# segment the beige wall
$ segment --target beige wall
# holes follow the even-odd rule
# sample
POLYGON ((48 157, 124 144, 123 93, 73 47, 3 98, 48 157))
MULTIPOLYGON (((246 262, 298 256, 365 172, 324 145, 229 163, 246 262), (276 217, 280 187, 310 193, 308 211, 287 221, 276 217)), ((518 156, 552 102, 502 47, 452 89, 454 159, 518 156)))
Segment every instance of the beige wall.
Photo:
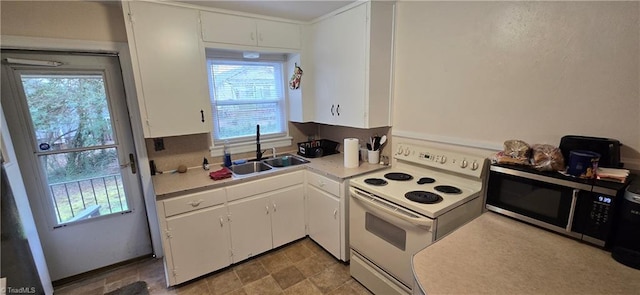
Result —
POLYGON ((10 35, 32 37, 38 37, 100 41, 127 42, 122 12, 119 1, 98 2, 80 1, 9 1, 1 0, 0 5, 0 31, 2 35, 10 35))
POLYGON ((505 139, 519 138, 531 143, 546 143, 558 145, 563 135, 574 134, 616 138, 624 144, 622 156, 640 166, 640 49, 640 2, 425 2, 403 1, 398 3, 394 111, 394 133, 423 138, 489 147, 500 147, 505 139))

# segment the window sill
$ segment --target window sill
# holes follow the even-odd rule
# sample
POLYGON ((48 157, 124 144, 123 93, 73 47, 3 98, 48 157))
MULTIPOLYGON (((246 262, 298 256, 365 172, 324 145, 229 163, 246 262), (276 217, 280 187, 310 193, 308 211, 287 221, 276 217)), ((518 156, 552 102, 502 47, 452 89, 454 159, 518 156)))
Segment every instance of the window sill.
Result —
MULTIPOLYGON (((265 139, 261 139, 261 148, 264 150, 270 149, 274 147, 276 148, 283 147, 288 147, 292 145, 292 137, 286 136, 288 137, 282 137, 265 139)), ((255 140, 254 142, 234 143, 229 146, 232 154, 244 153, 249 152, 256 152, 256 145, 255 140)), ((218 145, 217 146, 213 146, 209 149, 212 157, 223 156, 224 145, 218 145)))

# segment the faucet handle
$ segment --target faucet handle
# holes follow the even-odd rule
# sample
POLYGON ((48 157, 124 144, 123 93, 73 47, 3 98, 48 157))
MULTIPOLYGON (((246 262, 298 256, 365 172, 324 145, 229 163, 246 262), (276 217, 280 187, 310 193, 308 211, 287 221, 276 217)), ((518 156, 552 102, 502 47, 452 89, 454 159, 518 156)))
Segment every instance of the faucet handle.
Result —
POLYGON ((272 147, 272 154, 273 158, 276 158, 276 148, 274 147, 272 147))

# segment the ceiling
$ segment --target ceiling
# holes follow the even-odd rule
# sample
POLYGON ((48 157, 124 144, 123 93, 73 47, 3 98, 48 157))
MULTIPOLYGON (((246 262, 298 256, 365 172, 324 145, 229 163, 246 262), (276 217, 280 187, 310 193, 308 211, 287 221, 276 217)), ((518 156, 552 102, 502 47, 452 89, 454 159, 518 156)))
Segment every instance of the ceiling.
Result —
POLYGON ((328 0, 320 1, 316 0, 298 1, 291 1, 287 0, 273 1, 266 0, 260 1, 256 1, 234 0, 236 1, 225 0, 221 1, 217 0, 194 0, 190 1, 174 1, 195 5, 243 12, 263 15, 306 22, 309 21, 356 1, 353 0, 347 1, 336 1, 328 0))

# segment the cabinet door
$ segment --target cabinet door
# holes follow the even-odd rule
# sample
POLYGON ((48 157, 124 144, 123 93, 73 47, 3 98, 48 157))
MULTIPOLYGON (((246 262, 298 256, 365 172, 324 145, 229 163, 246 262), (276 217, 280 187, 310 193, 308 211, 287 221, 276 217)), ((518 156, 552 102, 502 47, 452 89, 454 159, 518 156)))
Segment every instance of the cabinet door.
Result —
POLYGON ((271 211, 269 202, 267 197, 263 196, 247 198, 235 201, 228 204, 230 219, 231 241, 233 256, 232 255, 233 264, 266 251, 272 249, 272 239, 270 215, 271 211))
POLYGON ((331 89, 335 98, 336 125, 364 128, 365 108, 368 84, 366 83, 367 59, 369 47, 367 43, 367 4, 363 4, 337 15, 330 19, 335 30, 333 36, 333 44, 339 45, 339 49, 332 54, 335 64, 333 70, 334 80, 331 89))
POLYGON ((129 42, 132 53, 138 98, 145 102, 141 108, 145 137, 159 137, 212 132, 211 115, 204 48, 201 43, 199 32, 198 11, 190 9, 154 3, 132 1, 127 3, 132 17, 127 20, 129 42))
POLYGON ((304 201, 304 194, 303 185, 299 184, 276 192, 270 196, 271 207, 272 211, 271 219, 273 243, 274 248, 303 237, 305 236, 304 201))
POLYGON ((170 252, 167 258, 173 260, 173 270, 169 270, 175 278, 175 285, 230 265, 230 237, 229 226, 226 221, 227 211, 223 205, 214 207, 179 215, 167 219, 167 237, 170 247, 170 252))
POLYGON ((226 43, 231 44, 255 46, 257 45, 256 27, 256 21, 255 19, 219 13, 207 12, 201 11, 202 35, 204 41, 209 42, 226 43))
POLYGON ((300 49, 301 45, 301 34, 300 25, 296 24, 272 21, 264 20, 257 20, 258 42, 258 46, 265 47, 285 48, 294 49, 300 49))
POLYGON ((341 48, 335 42, 334 35, 339 33, 330 18, 312 25, 309 30, 314 37, 310 42, 311 51, 313 54, 311 58, 314 69, 313 78, 314 87, 313 87, 315 102, 315 121, 319 123, 333 124, 335 119, 335 106, 334 101, 336 93, 334 89, 336 69, 338 68, 337 61, 334 56, 340 54, 341 48))
POLYGON ((307 188, 308 196, 308 201, 307 206, 308 210, 309 236, 338 259, 341 257, 340 252, 340 218, 339 207, 340 203, 339 199, 313 186, 309 185, 307 188))

